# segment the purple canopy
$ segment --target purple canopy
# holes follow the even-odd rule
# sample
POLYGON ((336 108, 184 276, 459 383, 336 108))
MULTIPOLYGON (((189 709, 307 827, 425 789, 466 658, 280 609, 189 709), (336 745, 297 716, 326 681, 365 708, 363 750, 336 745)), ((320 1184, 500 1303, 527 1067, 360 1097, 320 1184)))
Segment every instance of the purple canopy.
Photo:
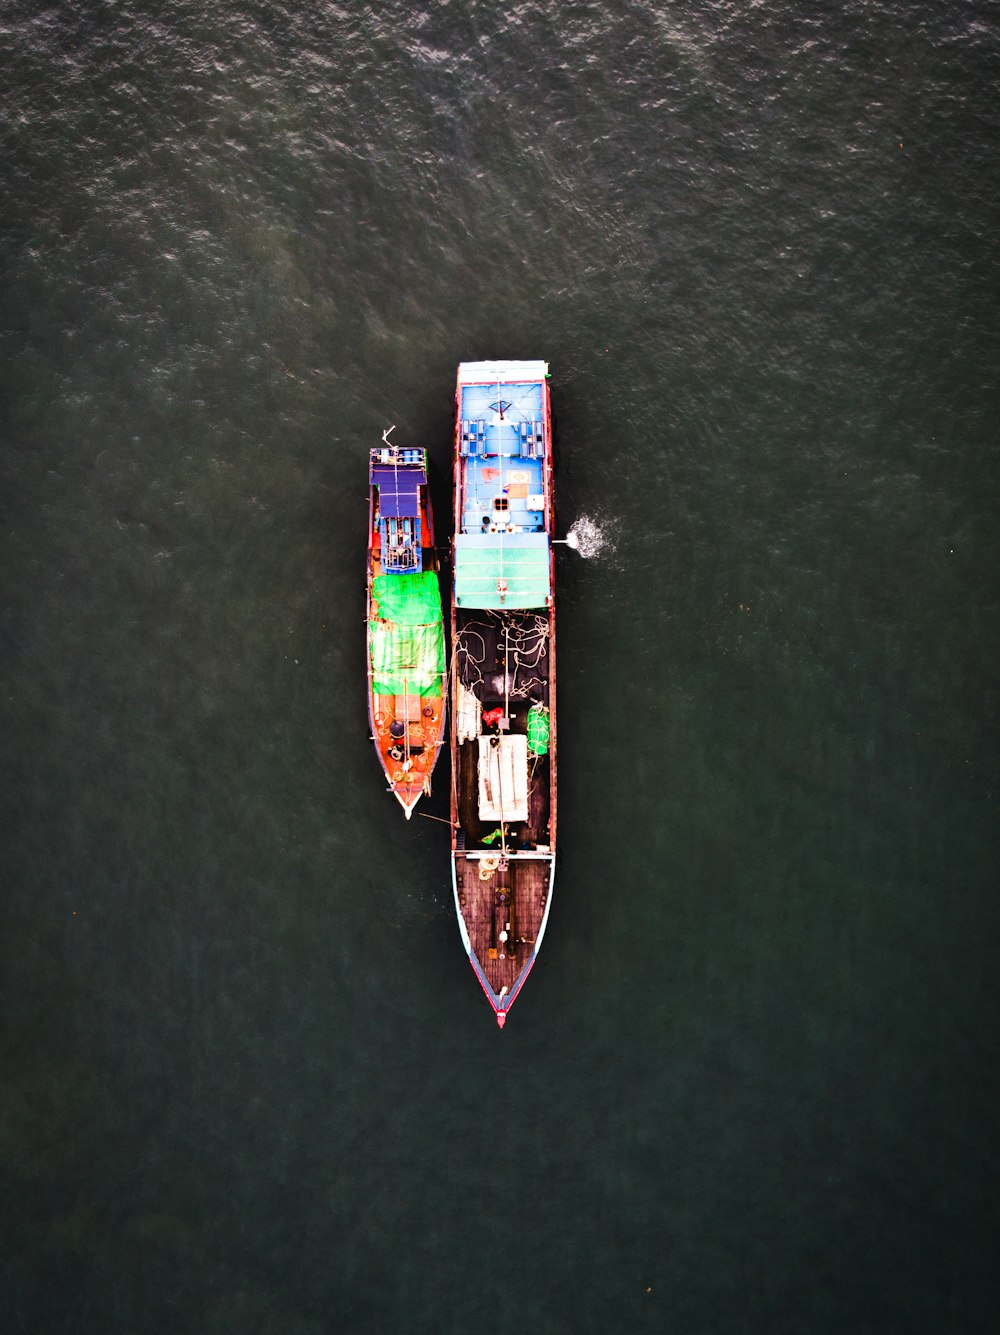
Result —
POLYGON ((386 466, 377 466, 372 469, 371 481, 379 487, 379 510, 382 517, 416 517, 419 513, 418 487, 427 483, 424 469, 386 466))

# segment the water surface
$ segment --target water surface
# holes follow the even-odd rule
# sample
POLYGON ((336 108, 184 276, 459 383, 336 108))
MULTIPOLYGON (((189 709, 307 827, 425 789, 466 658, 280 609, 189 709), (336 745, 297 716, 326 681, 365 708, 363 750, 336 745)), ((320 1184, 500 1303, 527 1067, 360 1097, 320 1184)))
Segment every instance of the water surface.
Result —
MULTIPOLYGON (((3 1053, 0 1313, 7 1332, 333 1332, 885 1332, 992 1332, 996 1322, 998 697, 997 375, 999 32, 986 3, 553 3, 408 5, 100 2, 43 9, 13 0, 0 17, 4 183, 0 299, 3 1053), (606 541, 590 558, 559 548, 561 860, 544 954, 501 1035, 481 998, 453 922, 444 826, 400 819, 367 740, 362 669, 366 456, 385 428, 430 450, 444 525, 456 363, 486 357, 546 357, 552 368, 561 530, 587 518, 606 541)), ((428 813, 447 811, 444 771, 428 813)))

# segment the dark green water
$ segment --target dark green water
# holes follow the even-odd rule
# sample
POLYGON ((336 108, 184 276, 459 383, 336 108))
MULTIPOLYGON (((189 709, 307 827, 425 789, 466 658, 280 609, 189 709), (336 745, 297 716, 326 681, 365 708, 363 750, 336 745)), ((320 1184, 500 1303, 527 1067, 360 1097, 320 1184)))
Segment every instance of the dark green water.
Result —
MULTIPOLYGON (((987 1, 799 3, 300 4, 90 1, 45 9, 14 0, 0 11, 3 208, 0 230, 0 503, 2 1080, 0 1103, 0 1329, 20 1335, 195 1332, 271 1335, 993 1332, 1000 1314, 998 1199, 998 453, 1000 31, 987 1), (400 818, 366 739, 363 626, 367 451, 386 427, 431 451, 445 521, 455 364, 484 357, 546 357, 552 366, 561 527, 588 515, 607 539, 597 557, 560 554, 560 868, 543 955, 501 1034, 482 999, 453 922, 444 826, 400 818)), ((447 809, 444 770, 429 812, 447 809)))

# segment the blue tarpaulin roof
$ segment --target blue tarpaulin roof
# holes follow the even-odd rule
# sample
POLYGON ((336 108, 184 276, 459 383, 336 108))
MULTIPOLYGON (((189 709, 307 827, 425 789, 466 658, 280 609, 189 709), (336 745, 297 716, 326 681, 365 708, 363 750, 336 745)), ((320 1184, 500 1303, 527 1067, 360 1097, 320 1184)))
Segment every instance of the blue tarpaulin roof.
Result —
POLYGON ((419 514, 418 487, 427 483, 424 469, 408 469, 383 466, 372 468, 371 481, 379 487, 379 510, 382 517, 412 517, 419 514))
POLYGON ((550 588, 549 540, 547 533, 457 534, 455 540, 455 603, 462 608, 541 608, 547 605, 550 588))

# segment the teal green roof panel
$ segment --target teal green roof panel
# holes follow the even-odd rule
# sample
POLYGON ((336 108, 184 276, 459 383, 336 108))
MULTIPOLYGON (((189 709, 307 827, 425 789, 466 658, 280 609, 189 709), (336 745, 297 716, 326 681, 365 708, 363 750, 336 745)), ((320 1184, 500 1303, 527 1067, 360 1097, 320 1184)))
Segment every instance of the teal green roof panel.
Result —
POLYGON ((464 608, 543 608, 548 604, 550 591, 549 539, 546 533, 457 534, 455 540, 455 593, 457 606, 464 608))

